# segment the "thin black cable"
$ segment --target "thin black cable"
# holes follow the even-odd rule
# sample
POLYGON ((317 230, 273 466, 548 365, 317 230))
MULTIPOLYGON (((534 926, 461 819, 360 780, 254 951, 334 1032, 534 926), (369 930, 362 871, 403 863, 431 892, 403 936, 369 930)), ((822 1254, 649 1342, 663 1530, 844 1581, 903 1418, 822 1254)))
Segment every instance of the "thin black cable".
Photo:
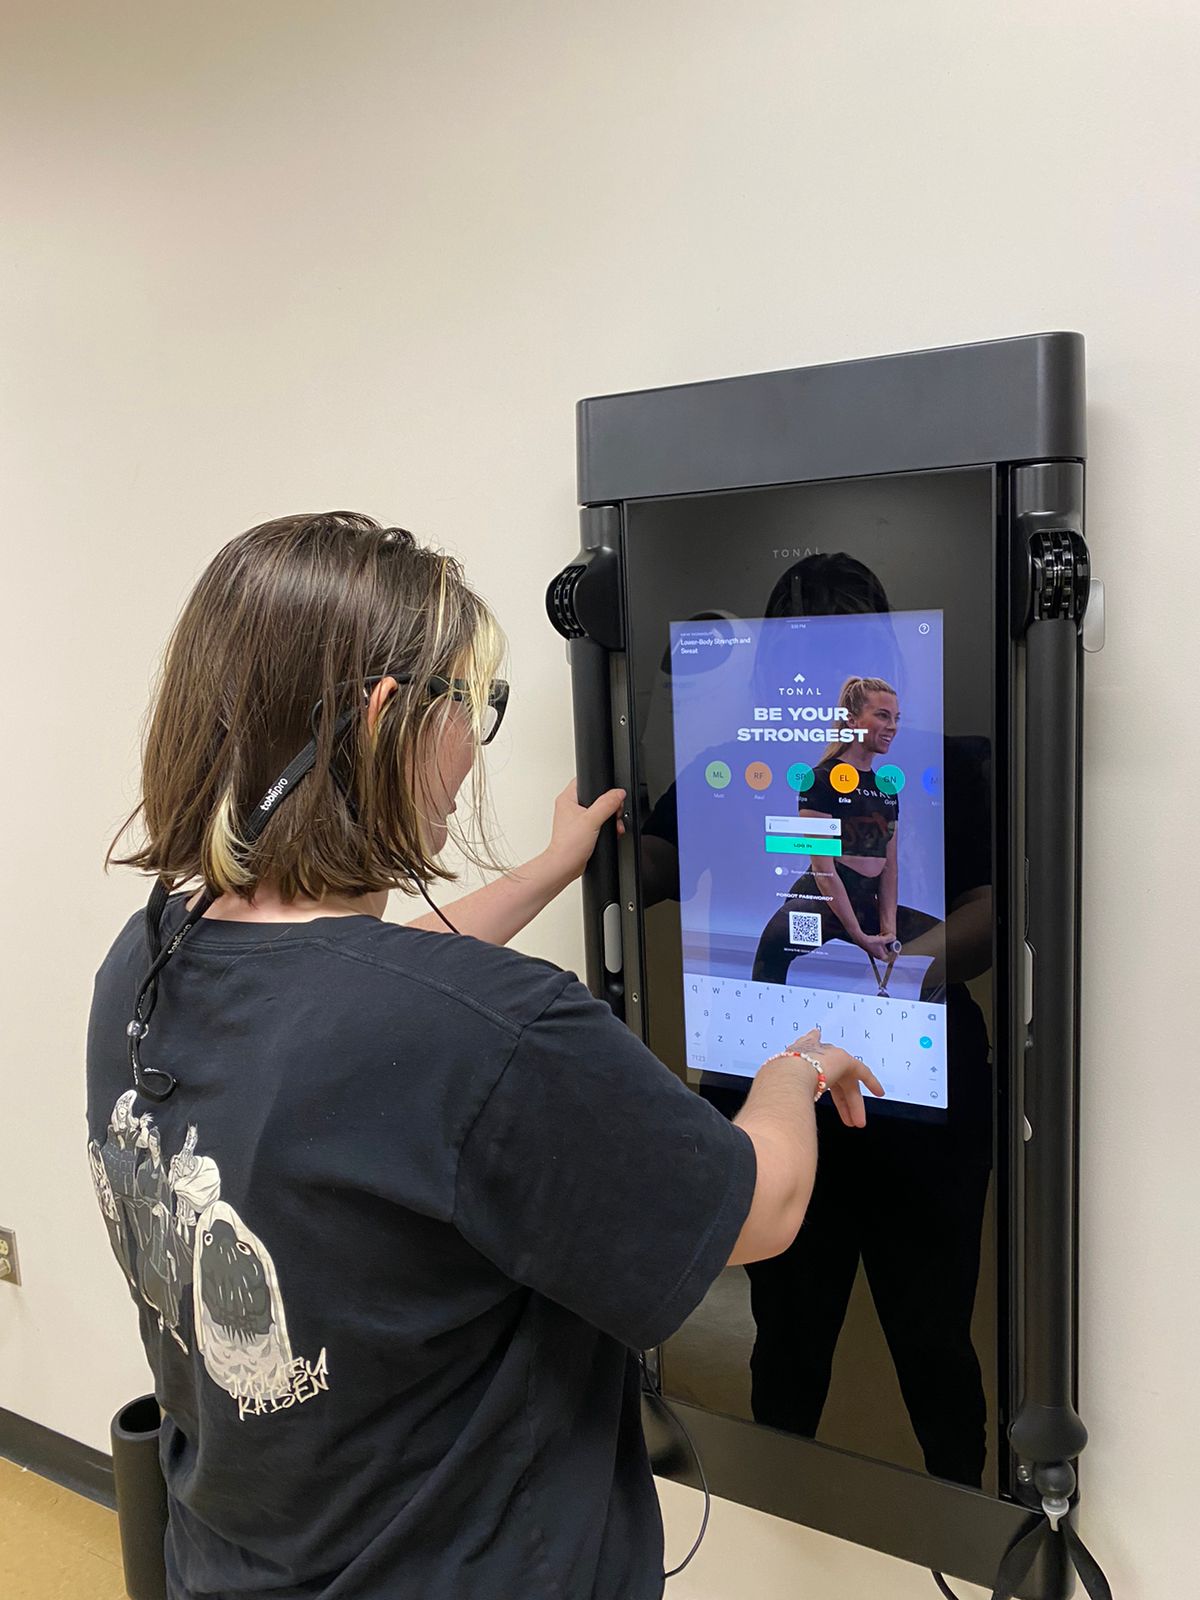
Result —
POLYGON ((644 1352, 639 1352, 639 1360, 644 1378, 643 1393, 656 1402, 667 1419, 677 1427, 687 1443, 696 1467, 704 1497, 704 1507, 700 1529, 692 1546, 685 1558, 675 1567, 664 1572, 664 1579, 669 1579, 677 1575, 687 1567, 698 1551, 707 1531, 711 1509, 711 1494, 700 1456, 690 1433, 680 1417, 653 1385, 649 1377, 644 1352))
POLYGON ((687 1555, 676 1567, 665 1571, 664 1578, 669 1579, 679 1574, 688 1566, 698 1551, 707 1531, 711 1510, 711 1495, 700 1457, 693 1440, 682 1420, 667 1404, 661 1396, 655 1393, 654 1397, 665 1413, 671 1417, 683 1435, 693 1455, 704 1496, 704 1506, 701 1524, 695 1540, 687 1555))
POLYGON ((432 901, 423 884, 418 883, 419 892, 434 913, 452 933, 460 934, 460 932, 436 904, 432 901))
POLYGON ((949 1587, 941 1573, 933 1570, 931 1574, 940 1593, 947 1600, 960 1600, 949 1587))

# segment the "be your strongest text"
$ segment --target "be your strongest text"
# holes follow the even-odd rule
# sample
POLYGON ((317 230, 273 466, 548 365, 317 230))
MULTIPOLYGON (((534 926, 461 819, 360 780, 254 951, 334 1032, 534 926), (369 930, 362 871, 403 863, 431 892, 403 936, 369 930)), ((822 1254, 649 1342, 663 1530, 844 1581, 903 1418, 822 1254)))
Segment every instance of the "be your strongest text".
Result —
POLYGON ((738 742, 811 742, 823 744, 847 744, 864 741, 866 729, 843 726, 850 719, 846 707, 824 708, 812 706, 785 706, 765 707, 753 707, 753 716, 756 726, 739 728, 736 735, 738 742))

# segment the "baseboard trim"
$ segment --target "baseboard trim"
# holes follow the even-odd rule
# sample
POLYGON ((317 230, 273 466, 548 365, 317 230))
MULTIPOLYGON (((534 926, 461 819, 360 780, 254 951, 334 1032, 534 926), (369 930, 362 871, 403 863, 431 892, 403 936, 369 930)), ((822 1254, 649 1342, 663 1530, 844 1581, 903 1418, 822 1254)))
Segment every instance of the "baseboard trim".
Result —
POLYGON ((68 1489, 111 1509, 116 1507, 111 1456, 10 1411, 0 1408, 0 1455, 68 1489))

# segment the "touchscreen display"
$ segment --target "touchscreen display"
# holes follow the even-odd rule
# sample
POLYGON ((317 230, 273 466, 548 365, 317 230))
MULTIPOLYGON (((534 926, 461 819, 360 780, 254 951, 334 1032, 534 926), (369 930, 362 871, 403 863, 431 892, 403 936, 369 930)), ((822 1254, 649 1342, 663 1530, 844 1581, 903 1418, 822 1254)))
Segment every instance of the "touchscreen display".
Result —
POLYGON ((993 984, 995 904, 1007 904, 1011 869, 996 811, 1008 768, 995 762, 997 731, 1007 728, 1006 625, 998 585, 996 484, 989 468, 784 486, 629 503, 624 512, 628 685, 634 826, 623 838, 630 1017, 658 1056, 724 1117, 737 1117, 763 1061, 820 1022, 824 1039, 861 1057, 883 1082, 885 1098, 868 1097, 865 1128, 845 1128, 827 1095, 816 1107, 817 1181, 799 1234, 782 1256, 725 1271, 661 1355, 661 1379, 669 1396, 802 1438, 989 1490, 1005 1481, 1007 1326, 1003 1279, 1007 1124, 994 1113, 1011 1061, 1008 984, 993 984))
POLYGON ((942 614, 934 610, 872 615, 671 622, 670 639, 680 880, 689 887, 680 902, 686 1060, 690 1076, 744 1081, 811 1026, 867 1063, 883 1083, 889 1103, 945 1112, 948 1096, 945 994, 940 975, 945 911, 942 775, 943 725, 942 614))

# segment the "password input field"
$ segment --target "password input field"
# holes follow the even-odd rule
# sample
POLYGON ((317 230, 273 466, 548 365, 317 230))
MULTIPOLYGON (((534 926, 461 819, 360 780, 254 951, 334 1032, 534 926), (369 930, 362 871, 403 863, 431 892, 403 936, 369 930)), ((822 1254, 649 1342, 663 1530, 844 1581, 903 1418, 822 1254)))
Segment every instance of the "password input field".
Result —
POLYGON ((766 816, 765 821, 765 830, 768 835, 804 835, 836 838, 841 836, 842 826, 839 818, 801 816, 766 816))

